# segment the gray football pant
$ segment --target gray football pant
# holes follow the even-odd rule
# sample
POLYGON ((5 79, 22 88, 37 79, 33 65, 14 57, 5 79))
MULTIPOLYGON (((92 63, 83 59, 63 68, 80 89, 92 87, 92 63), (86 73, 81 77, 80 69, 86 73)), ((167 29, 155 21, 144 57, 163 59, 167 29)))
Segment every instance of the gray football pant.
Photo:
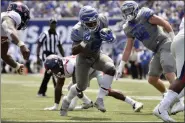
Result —
POLYGON ((91 57, 91 59, 87 59, 87 58, 79 54, 78 56, 77 54, 76 65, 76 69, 75 73, 77 85, 77 87, 80 91, 84 91, 87 87, 89 83, 90 78, 89 74, 90 70, 90 68, 92 68, 96 70, 101 71, 107 74, 109 74, 106 72, 111 71, 115 71, 115 67, 113 62, 111 58, 106 55, 102 53, 100 53, 98 57, 95 59, 91 57))

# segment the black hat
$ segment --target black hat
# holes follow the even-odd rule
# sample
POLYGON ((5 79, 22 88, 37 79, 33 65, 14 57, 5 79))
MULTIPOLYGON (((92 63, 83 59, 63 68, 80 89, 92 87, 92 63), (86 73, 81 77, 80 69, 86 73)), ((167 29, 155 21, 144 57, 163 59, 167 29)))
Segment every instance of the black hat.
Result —
POLYGON ((53 22, 57 23, 57 22, 56 18, 51 18, 49 21, 50 24, 55 23, 53 22))

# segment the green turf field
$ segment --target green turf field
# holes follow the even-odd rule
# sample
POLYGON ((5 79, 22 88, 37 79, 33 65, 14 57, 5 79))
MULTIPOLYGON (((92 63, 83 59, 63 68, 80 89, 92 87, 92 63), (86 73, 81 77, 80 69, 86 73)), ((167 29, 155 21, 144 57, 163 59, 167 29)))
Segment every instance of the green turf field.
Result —
MULTIPOLYGON (((139 113, 134 113, 131 106, 121 101, 115 99, 111 97, 105 97, 105 105, 107 109, 107 113, 102 113, 95 108, 87 109, 89 110, 76 111, 72 111, 68 112, 68 117, 62 117, 59 115, 59 111, 46 111, 42 110, 46 107, 54 105, 53 104, 54 91, 52 82, 49 83, 47 94, 49 96, 46 98, 40 98, 36 96, 39 87, 42 79, 42 75, 26 75, 28 76, 10 75, 5 74, 1 76, 1 121, 28 122, 60 122, 85 121, 83 122, 91 121, 95 122, 102 121, 114 121, 112 122, 121 121, 136 121, 140 122, 144 121, 151 122, 160 122, 161 120, 152 115, 152 111, 154 107, 158 104, 161 98, 161 94, 150 85, 145 80, 141 81, 135 81, 127 79, 124 79, 114 82, 112 88, 120 90, 127 95, 131 96, 135 99, 144 103, 144 109, 139 113)), ((98 85, 96 80, 91 80, 91 87, 86 90, 86 95, 95 101, 98 89, 98 85)), ((179 113, 175 116, 171 116, 176 120, 180 122, 184 122, 184 113, 179 113)), ((68 83, 71 79, 68 79, 65 84, 64 91, 63 93, 66 94, 67 93, 66 88, 68 83)), ((167 88, 169 83, 166 83, 167 88)), ((79 100, 79 104, 81 103, 79 100)))

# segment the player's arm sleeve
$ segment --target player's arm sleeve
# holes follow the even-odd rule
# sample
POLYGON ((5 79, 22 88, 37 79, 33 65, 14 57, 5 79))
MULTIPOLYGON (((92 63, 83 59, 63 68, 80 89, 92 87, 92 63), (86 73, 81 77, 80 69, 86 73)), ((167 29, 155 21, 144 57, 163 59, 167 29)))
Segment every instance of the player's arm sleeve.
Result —
POLYGON ((73 41, 72 48, 72 55, 76 55, 83 51, 84 48, 80 45, 82 44, 80 44, 83 39, 81 38, 78 30, 77 29, 73 29, 71 33, 71 40, 73 41))
POLYGON ((76 29, 73 28, 71 33, 71 37, 70 35, 72 41, 75 42, 81 42, 82 41, 82 37, 81 39, 79 31, 80 30, 76 29))
POLYGON ((154 15, 154 11, 151 9, 144 7, 143 6, 141 13, 141 17, 140 15, 141 18, 140 19, 146 22, 147 21, 154 15))

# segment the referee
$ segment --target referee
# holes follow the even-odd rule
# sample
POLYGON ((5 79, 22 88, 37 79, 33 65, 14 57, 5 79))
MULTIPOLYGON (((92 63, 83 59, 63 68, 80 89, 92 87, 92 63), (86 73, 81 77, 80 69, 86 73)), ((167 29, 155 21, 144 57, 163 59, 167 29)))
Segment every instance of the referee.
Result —
MULTIPOLYGON (((58 48, 58 49, 61 55, 64 56, 64 51, 61 45, 59 40, 59 36, 56 31, 57 20, 55 18, 51 18, 49 22, 50 26, 49 30, 47 30, 43 32, 42 32, 37 41, 38 42, 37 53, 37 64, 41 65, 42 62, 41 61, 45 61, 46 57, 52 54, 57 54, 57 46, 58 48), (40 58, 40 52, 41 46, 43 50, 42 55, 42 60, 40 58)), ((56 83, 54 76, 53 76, 45 71, 44 76, 44 77, 41 84, 38 92, 38 96, 41 97, 45 97, 46 95, 47 85, 51 77, 52 76, 54 87, 55 87, 56 83)))

